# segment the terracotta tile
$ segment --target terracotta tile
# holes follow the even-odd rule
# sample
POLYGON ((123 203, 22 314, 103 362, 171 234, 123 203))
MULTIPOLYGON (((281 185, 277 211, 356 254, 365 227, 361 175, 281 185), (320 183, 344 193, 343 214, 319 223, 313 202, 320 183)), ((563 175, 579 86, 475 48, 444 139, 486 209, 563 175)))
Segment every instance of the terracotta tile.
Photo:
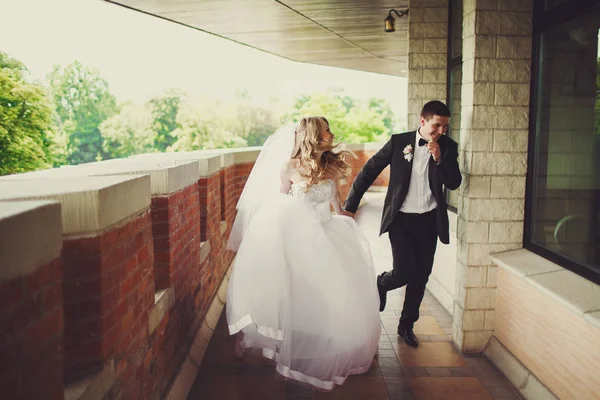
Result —
POLYGON ((397 359, 397 355, 394 349, 391 350, 381 349, 379 351, 379 359, 384 358, 392 357, 397 359))
POLYGON ((432 316, 421 316, 414 326, 414 331, 416 335, 422 334, 425 335, 433 335, 444 334, 443 330, 432 316))
POLYGON ((385 341, 380 341, 378 346, 379 350, 393 350, 392 344, 391 343, 389 339, 385 341))
POLYGON ((445 334, 441 334, 439 335, 429 335, 430 341, 435 342, 450 342, 451 340, 452 339, 445 334))
POLYGON ((403 367, 405 375, 408 377, 428 377, 429 375, 427 368, 423 367, 403 367))
POLYGON ((378 365, 379 367, 386 366, 400 366, 400 363, 396 356, 395 352, 393 356, 394 357, 380 357, 378 360, 378 365))
POLYGON ((426 368, 429 374, 429 376, 434 377, 448 377, 452 376, 450 369, 451 368, 443 367, 430 367, 426 368))
POLYGON ((444 321, 440 321, 436 319, 436 320, 441 328, 451 328, 453 323, 453 321, 452 320, 444 321))
POLYGON ((332 392, 322 392, 316 391, 312 394, 314 400, 384 400, 388 399, 386 388, 382 377, 352 376, 347 379, 343 386, 336 387, 332 392))
POLYGON ((445 342, 426 342, 418 344, 420 346, 416 349, 404 344, 395 345, 394 347, 398 355, 399 360, 403 366, 410 367, 418 366, 425 367, 458 367, 467 365, 463 358, 454 348, 451 343, 445 342))
POLYGON ((499 386, 497 387, 487 388, 488 393, 491 395, 494 400, 520 400, 522 397, 516 391, 516 390, 509 386, 499 386))
POLYGON ((449 368, 450 371, 452 376, 457 377, 471 377, 475 376, 473 370, 469 367, 453 367, 449 368))
POLYGON ((384 382, 385 382, 390 400, 411 400, 415 399, 412 389, 409 382, 408 382, 407 378, 389 377, 384 377, 384 382))
POLYGON ((287 382, 285 389, 285 400, 307 400, 312 399, 313 391, 311 387, 306 386, 287 382))
POLYGON ((220 375, 215 375, 212 379, 199 387, 195 387, 193 392, 190 393, 189 398, 194 399, 242 400, 247 398, 248 393, 252 393, 257 398, 268 400, 280 400, 285 398, 285 383, 276 381, 273 375, 269 375, 264 377, 250 376, 220 375))
POLYGON ((355 379, 351 382, 353 391, 354 391, 358 399, 383 400, 387 400, 388 398, 386 386, 384 381, 382 377, 366 377, 360 376, 355 379))
POLYGON ((380 366, 379 369, 382 377, 402 377, 406 375, 404 370, 399 364, 395 365, 392 365, 380 366))
POLYGON ((461 378, 439 377, 430 377, 426 378, 408 378, 416 399, 421 400, 492 400, 492 398, 481 384, 476 378, 461 378))

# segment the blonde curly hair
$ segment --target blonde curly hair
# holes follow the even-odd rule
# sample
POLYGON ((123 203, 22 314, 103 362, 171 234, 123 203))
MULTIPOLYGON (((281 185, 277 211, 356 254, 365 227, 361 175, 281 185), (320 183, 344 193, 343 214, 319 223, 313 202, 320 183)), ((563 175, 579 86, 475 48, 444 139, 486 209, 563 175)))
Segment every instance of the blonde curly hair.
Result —
POLYGON ((339 146, 330 142, 322 140, 321 133, 330 125, 326 117, 316 116, 302 118, 296 129, 296 136, 294 149, 292 152, 291 159, 299 159, 299 172, 301 176, 308 178, 307 187, 308 188, 322 180, 327 176, 345 177, 349 175, 351 168, 348 160, 354 156, 350 151, 333 151, 339 146))

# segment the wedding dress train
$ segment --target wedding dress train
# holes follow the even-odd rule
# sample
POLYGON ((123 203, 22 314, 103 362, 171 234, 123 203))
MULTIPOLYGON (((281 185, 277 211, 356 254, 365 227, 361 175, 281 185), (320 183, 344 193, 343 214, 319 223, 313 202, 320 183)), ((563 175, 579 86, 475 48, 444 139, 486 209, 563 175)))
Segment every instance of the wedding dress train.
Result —
POLYGON ((253 349, 275 361, 277 371, 285 377, 327 390, 342 384, 348 375, 364 373, 369 369, 377 350, 381 329, 376 277, 368 243, 353 219, 345 216, 331 216, 330 201, 336 188, 333 181, 325 180, 307 189, 304 182, 293 184, 289 194, 274 196, 259 208, 246 229, 236 257, 228 290, 227 317, 230 334, 243 333, 240 343, 242 349, 253 349))

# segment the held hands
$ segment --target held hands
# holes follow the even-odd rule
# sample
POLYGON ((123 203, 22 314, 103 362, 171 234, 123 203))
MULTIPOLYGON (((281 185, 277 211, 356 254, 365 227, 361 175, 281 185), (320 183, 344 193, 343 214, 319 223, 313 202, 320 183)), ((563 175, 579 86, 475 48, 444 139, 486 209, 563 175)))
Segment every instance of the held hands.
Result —
POLYGON ((341 215, 347 216, 350 217, 354 219, 355 215, 356 214, 345 210, 342 210, 341 215))

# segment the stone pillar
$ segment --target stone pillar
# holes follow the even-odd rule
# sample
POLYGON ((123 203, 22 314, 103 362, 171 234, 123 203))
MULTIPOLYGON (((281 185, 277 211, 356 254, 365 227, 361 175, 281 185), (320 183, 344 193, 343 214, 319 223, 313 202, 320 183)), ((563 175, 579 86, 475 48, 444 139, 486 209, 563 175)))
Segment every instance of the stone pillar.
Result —
POLYGON ((436 100, 446 102, 447 82, 447 51, 448 29, 448 0, 410 0, 409 5, 409 39, 408 62, 409 66, 408 77, 408 115, 407 126, 408 130, 415 129, 418 123, 421 108, 427 101, 436 100))
POLYGON ((462 352, 478 352, 484 348, 493 332, 495 312, 497 267, 493 266, 489 254, 522 247, 524 211, 525 183, 527 164, 529 97, 531 73, 532 10, 533 0, 514 1, 508 0, 465 0, 463 12, 463 69, 460 152, 459 158, 464 179, 459 192, 457 240, 457 271, 454 310, 453 339, 462 352))
POLYGON ((46 201, 0 202, 0 364, 2 371, 0 378, 0 386, 3 398, 14 400, 40 398, 59 400, 64 399, 63 370, 64 355, 63 338, 63 272, 61 259, 62 233, 60 204, 46 201))

